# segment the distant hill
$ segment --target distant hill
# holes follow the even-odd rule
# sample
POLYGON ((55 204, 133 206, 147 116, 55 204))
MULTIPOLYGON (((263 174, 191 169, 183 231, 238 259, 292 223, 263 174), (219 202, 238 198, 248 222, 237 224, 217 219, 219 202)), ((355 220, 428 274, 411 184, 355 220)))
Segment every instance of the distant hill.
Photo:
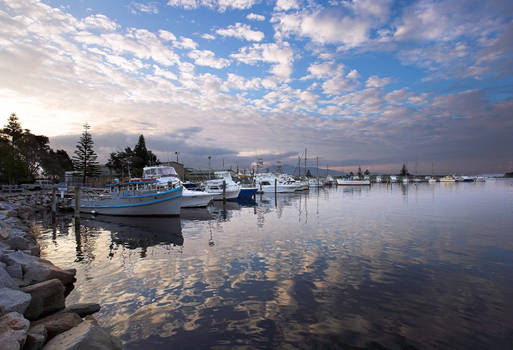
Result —
MULTIPOLYGON (((283 173, 298 176, 298 170, 296 166, 292 166, 287 164, 283 164, 282 169, 283 173)), ((327 173, 326 169, 319 168, 313 167, 307 167, 307 170, 309 170, 312 176, 317 176, 317 175, 325 177, 327 173)), ((345 176, 346 174, 345 172, 328 169, 328 174, 332 176, 345 176)), ((273 165, 267 168, 272 172, 276 172, 277 166, 273 165)), ((301 175, 303 176, 305 172, 304 168, 302 166, 301 171, 301 175)), ((264 170, 268 167, 264 167, 262 171, 266 171, 264 170)))

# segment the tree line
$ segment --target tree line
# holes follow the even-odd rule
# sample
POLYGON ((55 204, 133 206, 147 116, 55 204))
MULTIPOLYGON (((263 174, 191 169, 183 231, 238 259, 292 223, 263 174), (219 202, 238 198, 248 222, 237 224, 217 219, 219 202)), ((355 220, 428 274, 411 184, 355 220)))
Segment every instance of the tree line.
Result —
MULTIPOLYGON (((49 137, 42 135, 35 135, 28 129, 23 129, 16 114, 12 113, 9 117, 6 125, 0 131, 0 183, 11 184, 30 183, 39 177, 62 181, 66 171, 76 171, 81 177, 82 183, 86 183, 87 179, 100 176, 100 168, 94 148, 94 142, 89 131, 90 127, 86 122, 80 138, 76 146, 73 157, 71 159, 65 150, 53 150, 49 145, 49 137)), ((141 177, 145 166, 161 164, 159 160, 153 152, 146 147, 144 136, 140 134, 138 142, 133 149, 126 147, 124 151, 111 153, 106 166, 120 176, 141 177)))

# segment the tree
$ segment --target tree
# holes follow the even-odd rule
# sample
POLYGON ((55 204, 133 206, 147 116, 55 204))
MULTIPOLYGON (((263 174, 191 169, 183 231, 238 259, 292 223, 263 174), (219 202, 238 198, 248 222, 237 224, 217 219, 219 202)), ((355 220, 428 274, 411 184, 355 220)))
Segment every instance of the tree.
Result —
POLYGON ((73 170, 73 165, 72 161, 66 151, 62 150, 52 151, 54 150, 50 149, 45 158, 42 160, 41 165, 42 166, 44 175, 48 177, 54 177, 64 178, 66 171, 73 170))
POLYGON ((357 173, 358 177, 362 177, 363 176, 362 171, 360 166, 359 165, 358 172, 357 173))
POLYGON ((31 180, 26 161, 20 152, 20 141, 23 134, 23 130, 15 113, 12 113, 8 119, 8 123, 4 128, 0 130, 0 182, 10 184, 27 182, 31 180))
POLYGON ((409 174, 405 164, 403 164, 400 174, 402 176, 407 176, 409 174))
POLYGON ((367 168, 364 173, 365 176, 369 176, 370 174, 370 172, 367 168))
POLYGON ((111 153, 107 166, 111 169, 117 171, 123 177, 125 169, 127 171, 129 176, 140 177, 142 176, 144 167, 150 165, 156 165, 161 163, 152 151, 146 148, 145 140, 143 135, 140 135, 137 143, 133 150, 129 146, 123 151, 111 153))
POLYGON ((310 178, 311 177, 312 177, 310 170, 308 168, 306 175, 306 177, 310 178))
POLYGON ((19 121, 18 118, 15 113, 13 113, 9 116, 8 123, 3 129, 2 132, 7 138, 10 142, 13 147, 17 144, 18 141, 21 137, 23 133, 23 130, 19 121))
POLYGON ((82 181, 85 185, 87 177, 94 177, 99 175, 99 166, 97 160, 97 155, 93 149, 94 143, 91 134, 87 131, 91 128, 87 123, 83 125, 84 130, 79 141, 76 146, 75 155, 72 160, 73 162, 74 170, 82 172, 82 181))

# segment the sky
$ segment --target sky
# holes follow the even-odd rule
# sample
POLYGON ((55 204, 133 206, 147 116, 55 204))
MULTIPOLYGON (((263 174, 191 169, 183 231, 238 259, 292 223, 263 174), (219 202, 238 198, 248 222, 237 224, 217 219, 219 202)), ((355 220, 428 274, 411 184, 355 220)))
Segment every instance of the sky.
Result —
POLYGON ((403 163, 420 173, 466 173, 513 171, 513 1, 502 1, 423 1, 355 0, 351 1, 265 0, 165 0, 160 1, 80 0, 0 0, 0 123, 6 124, 10 113, 16 113, 23 127, 50 137, 52 149, 63 148, 72 154, 85 122, 89 124, 100 160, 105 162, 109 154, 135 145, 140 134, 162 161, 178 159, 188 167, 208 168, 208 156, 212 157, 212 168, 233 167, 248 168, 260 157, 268 166, 279 162, 294 165, 307 147, 308 166, 314 166, 318 157, 319 167, 350 171, 360 166, 375 172, 398 172, 403 163))

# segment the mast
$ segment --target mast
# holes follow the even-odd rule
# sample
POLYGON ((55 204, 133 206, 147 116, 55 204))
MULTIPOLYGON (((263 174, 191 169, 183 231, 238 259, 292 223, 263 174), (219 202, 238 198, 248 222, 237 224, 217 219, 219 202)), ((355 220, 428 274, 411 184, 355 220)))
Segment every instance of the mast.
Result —
POLYGON ((305 171, 305 177, 307 173, 307 150, 305 147, 305 157, 304 161, 305 171))

